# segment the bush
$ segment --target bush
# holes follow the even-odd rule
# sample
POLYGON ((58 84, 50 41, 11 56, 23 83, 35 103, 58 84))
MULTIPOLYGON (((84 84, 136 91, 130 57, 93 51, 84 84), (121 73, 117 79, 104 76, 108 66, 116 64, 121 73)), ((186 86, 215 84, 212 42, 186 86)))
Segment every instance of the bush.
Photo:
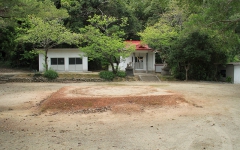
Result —
POLYGON ((109 71, 101 71, 99 74, 100 78, 107 80, 108 80, 112 81, 115 76, 113 72, 109 71))
POLYGON ((58 77, 58 73, 55 71, 51 69, 49 69, 49 70, 44 72, 44 77, 48 78, 49 79, 56 79, 58 77))
POLYGON ((118 71, 116 75, 119 77, 123 77, 122 78, 126 77, 126 72, 122 71, 118 71))
POLYGON ((231 83, 232 83, 232 78, 230 77, 226 77, 226 82, 231 83))

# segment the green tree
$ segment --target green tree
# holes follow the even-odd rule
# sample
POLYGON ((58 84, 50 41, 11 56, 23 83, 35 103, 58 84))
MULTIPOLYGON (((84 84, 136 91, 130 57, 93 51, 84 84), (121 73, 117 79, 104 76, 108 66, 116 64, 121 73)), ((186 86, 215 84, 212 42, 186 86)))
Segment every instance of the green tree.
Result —
POLYGON ((164 63, 167 58, 168 58, 168 54, 171 47, 178 34, 176 30, 172 27, 166 24, 161 24, 159 21, 159 23, 152 26, 147 27, 143 32, 139 33, 140 36, 142 41, 147 44, 153 49, 159 52, 161 58, 164 63))
POLYGON ((17 45, 17 44, 14 39, 15 39, 16 33, 13 27, 7 26, 9 27, 4 28, 0 28, 0 60, 5 61, 12 57, 11 56, 13 52, 14 51, 9 51, 15 49, 17 45))
POLYGON ((61 1, 62 7, 67 9, 70 16, 69 18, 65 19, 65 23, 67 27, 69 27, 72 31, 77 32, 79 32, 78 28, 82 28, 90 24, 87 20, 89 19, 89 16, 99 15, 103 15, 112 16, 116 18, 124 18, 124 17, 128 18, 128 22, 126 22, 130 25, 124 28, 123 27, 125 34, 125 38, 129 39, 134 38, 140 38, 135 34, 142 28, 141 23, 141 21, 136 17, 134 12, 135 10, 132 6, 128 0, 93 0, 84 1, 80 0, 63 0, 61 1))
POLYGON ((226 62, 227 58, 227 54, 223 52, 225 51, 217 50, 212 40, 218 40, 215 38, 216 39, 211 39, 209 35, 205 33, 201 33, 198 31, 196 31, 183 38, 179 37, 178 41, 174 48, 172 50, 170 54, 170 61, 171 65, 177 67, 173 71, 175 75, 179 78, 183 78, 181 76, 181 70, 182 66, 186 72, 182 74, 185 74, 185 80, 189 80, 188 79, 190 75, 191 79, 204 80, 209 79, 213 79, 216 74, 215 70, 214 68, 216 63, 222 63, 226 62))
POLYGON ((39 17, 45 20, 58 19, 68 18, 68 14, 66 10, 61 8, 62 9, 57 9, 53 2, 50 0, 41 0, 43 1, 35 0, 8 0, 6 1, 0 1, 0 26, 17 24, 16 23, 16 19, 17 20, 20 18, 25 18, 29 15, 33 15, 37 17, 39 17))
POLYGON ((178 36, 180 31, 181 31, 185 18, 184 14, 177 5, 177 1, 173 0, 172 1, 171 0, 166 8, 165 12, 158 16, 162 16, 161 17, 158 21, 158 22, 151 26, 147 26, 145 30, 144 31, 139 33, 140 36, 142 41, 147 44, 153 49, 158 51, 163 62, 166 63, 165 61, 168 59, 169 52, 174 43, 178 36))
POLYGON ((41 18, 46 21, 51 20, 58 19, 62 19, 68 17, 67 11, 63 9, 57 9, 53 2, 50 0, 0 0, 0 38, 2 45, 0 52, 4 57, 3 61, 9 64, 13 67, 15 66, 20 67, 28 67, 33 64, 37 60, 36 57, 25 57, 28 56, 36 56, 32 52, 32 43, 19 43, 16 39, 27 33, 27 32, 31 25, 28 17, 37 17, 41 18), (7 31, 11 31, 8 34, 7 31))
POLYGON ((201 32, 209 33, 208 35, 212 37, 216 37, 219 42, 215 44, 219 50, 224 48, 225 52, 229 57, 228 61, 233 61, 236 56, 240 54, 240 50, 236 50, 239 44, 239 37, 238 29, 240 21, 240 17, 239 10, 240 4, 238 0, 211 0, 197 1, 185 0, 181 0, 181 6, 185 11, 188 15, 188 19, 184 24, 184 30, 182 34, 186 36, 196 30, 201 30, 201 32))
POLYGON ((84 46, 80 47, 80 50, 86 53, 90 60, 91 59, 96 59, 96 58, 100 59, 105 60, 111 65, 114 74, 118 73, 117 72, 121 57, 124 58, 129 56, 135 49, 135 47, 131 45, 127 45, 121 37, 124 36, 124 32, 121 28, 125 26, 126 24, 126 19, 122 19, 122 23, 119 25, 113 24, 119 21, 114 17, 109 17, 105 15, 104 16, 94 15, 95 16, 87 20, 92 24, 81 29, 81 31, 84 36, 84 46), (117 65, 116 68, 114 67, 114 63, 118 64, 117 65))
POLYGON ((80 35, 75 33, 70 32, 69 30, 64 27, 60 20, 56 19, 55 20, 45 21, 39 18, 33 17, 31 17, 30 20, 32 24, 31 28, 28 30, 26 34, 18 38, 18 41, 21 41, 27 43, 31 43, 35 44, 36 47, 43 48, 44 50, 45 59, 44 59, 46 67, 46 72, 48 69, 48 58, 47 53, 48 55, 48 50, 59 44, 65 43, 72 44, 79 44, 80 40, 80 35))

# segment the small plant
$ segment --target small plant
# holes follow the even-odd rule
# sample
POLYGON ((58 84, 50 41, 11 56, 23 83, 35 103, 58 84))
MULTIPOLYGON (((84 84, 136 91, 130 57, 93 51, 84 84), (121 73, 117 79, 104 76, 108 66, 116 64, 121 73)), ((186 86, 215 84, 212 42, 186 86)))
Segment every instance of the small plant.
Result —
POLYGON ((49 70, 44 72, 44 77, 48 78, 49 79, 56 79, 58 77, 58 73, 55 71, 51 69, 49 69, 49 70))
POLYGON ((232 78, 230 77, 226 77, 226 82, 231 83, 232 83, 232 78))
POLYGON ((100 78, 107 80, 108 80, 112 81, 115 76, 113 72, 109 71, 101 71, 99 74, 100 78))
POLYGON ((126 72, 122 71, 118 71, 116 75, 119 77, 123 77, 122 78, 126 77, 126 72))

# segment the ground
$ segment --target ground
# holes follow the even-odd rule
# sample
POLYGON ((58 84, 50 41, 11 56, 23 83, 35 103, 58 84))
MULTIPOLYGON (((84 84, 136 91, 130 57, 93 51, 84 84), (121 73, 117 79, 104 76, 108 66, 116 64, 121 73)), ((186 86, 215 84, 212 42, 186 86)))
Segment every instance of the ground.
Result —
MULTIPOLYGON (((234 84, 214 83, 206 82, 105 82, 103 83, 12 83, 0 84, 0 145, 1 149, 15 150, 16 149, 37 149, 41 150, 52 149, 112 149, 129 149, 134 150, 159 149, 163 150, 176 149, 184 150, 201 149, 238 149, 240 146, 240 109, 240 85, 234 84), (155 99, 153 103, 139 102, 131 100, 132 102, 126 101, 122 103, 104 103, 111 107, 101 112, 97 111, 94 113, 90 111, 76 111, 77 107, 59 107, 65 111, 48 108, 42 109, 44 105, 48 102, 54 101, 54 97, 60 94, 59 98, 81 97, 80 95, 95 97, 97 102, 109 97, 123 97, 124 91, 131 97, 134 93, 147 99, 144 101, 149 101, 148 96, 159 96, 159 100, 155 99), (167 101, 161 103, 162 100, 171 100, 171 104, 167 101), (166 99, 164 95, 170 96, 166 99)), ((91 107, 93 103, 85 106, 91 107)), ((86 108, 78 108, 80 109, 89 110, 86 108)))

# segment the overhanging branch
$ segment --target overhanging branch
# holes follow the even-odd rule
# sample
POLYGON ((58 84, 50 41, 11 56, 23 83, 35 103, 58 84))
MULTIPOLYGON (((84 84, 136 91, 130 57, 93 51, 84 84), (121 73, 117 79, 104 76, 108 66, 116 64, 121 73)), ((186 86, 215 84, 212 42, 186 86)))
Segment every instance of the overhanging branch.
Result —
POLYGON ((222 22, 225 23, 235 23, 240 22, 240 18, 239 18, 235 20, 221 20, 210 23, 208 26, 210 26, 210 25, 222 22))

